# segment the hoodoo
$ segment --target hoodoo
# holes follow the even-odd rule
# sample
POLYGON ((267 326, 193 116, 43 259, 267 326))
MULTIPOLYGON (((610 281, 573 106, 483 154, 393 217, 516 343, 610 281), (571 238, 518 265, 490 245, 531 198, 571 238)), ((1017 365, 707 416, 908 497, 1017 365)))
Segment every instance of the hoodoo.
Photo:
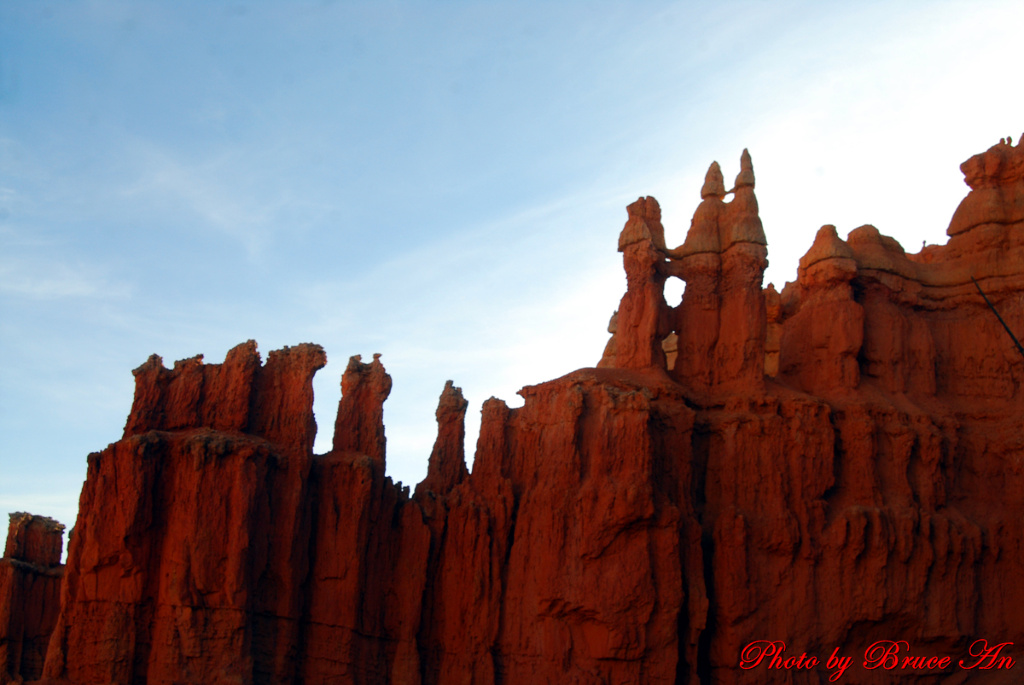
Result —
POLYGON ((41 675, 50 635, 60 607, 60 586, 64 568, 61 564, 63 525, 52 519, 20 512, 10 514, 10 523, 5 551, 0 563, 0 683, 16 682, 20 679, 33 680, 41 675))
POLYGON ((751 157, 744 150, 733 189, 727 191, 720 165, 711 164, 686 241, 669 249, 657 201, 647 196, 630 205, 619 241, 627 283, 600 363, 522 390, 523 407, 487 400, 471 473, 462 448, 467 401, 450 381, 437 407, 438 434, 425 480, 411 493, 386 477, 383 412, 392 383, 379 358, 347 365, 331 452, 313 455, 312 377, 326 363, 323 349, 309 343, 270 353, 264 364, 252 341, 231 349, 222 365, 189 358, 167 369, 156 355, 135 370, 135 400, 121 440, 88 458, 88 474, 63 573, 56 523, 16 514, 0 573, 0 682, 105 683, 796 683, 1004 683, 1024 678, 1024 359, 980 295, 975 279, 1011 331, 1024 331, 1024 147, 1003 141, 961 165, 970 190, 950 222, 948 243, 912 254, 870 225, 841 236, 834 226, 823 227, 782 292, 762 283, 767 256, 751 157), (673 277, 687 283, 680 302, 665 302, 664 284, 673 277))

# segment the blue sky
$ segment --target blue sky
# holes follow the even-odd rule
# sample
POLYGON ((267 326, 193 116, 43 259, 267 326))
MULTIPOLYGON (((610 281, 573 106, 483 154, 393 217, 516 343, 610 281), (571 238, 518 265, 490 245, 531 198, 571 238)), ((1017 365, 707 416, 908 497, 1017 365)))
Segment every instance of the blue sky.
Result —
POLYGON ((634 2, 30 2, 0 0, 0 510, 47 514, 72 525, 88 455, 119 439, 133 396, 132 370, 155 351, 166 363, 201 353, 216 364, 233 345, 253 337, 263 352, 309 340, 324 345, 330 362, 315 378, 319 450, 329 447, 341 373, 350 355, 379 353, 395 384, 385 409, 389 474, 410 484, 422 479, 435 432, 434 409, 446 378, 461 386, 470 402, 468 429, 473 436, 483 400, 494 394, 517 406, 516 389, 595 364, 608 337, 604 328, 626 285, 615 243, 629 202, 649 193, 661 201, 669 244, 682 243, 708 163, 717 159, 731 181, 744 146, 752 153, 771 263, 765 281, 789 281, 819 226, 835 223, 841 235, 870 222, 915 253, 924 241, 942 244, 951 213, 967 191, 957 165, 1024 126, 1024 89, 1019 87, 1024 3, 1014 2, 634 2))

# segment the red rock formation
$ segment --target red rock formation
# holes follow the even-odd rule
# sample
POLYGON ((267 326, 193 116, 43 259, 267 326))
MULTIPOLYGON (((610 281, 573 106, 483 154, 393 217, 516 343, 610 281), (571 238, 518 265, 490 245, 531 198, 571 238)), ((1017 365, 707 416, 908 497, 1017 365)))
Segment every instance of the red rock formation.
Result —
POLYGON ((810 250, 799 261, 798 281, 787 294, 799 298, 800 307, 782 322, 779 352, 779 372, 794 387, 814 395, 856 388, 860 379, 858 356, 862 348, 864 333, 864 307, 855 300, 851 283, 857 275, 858 266, 848 245, 839 239, 834 226, 828 225, 820 229, 810 250))
POLYGON ((653 197, 639 199, 627 207, 629 219, 619 237, 619 250, 622 254, 627 278, 627 291, 623 297, 614 322, 617 332, 614 344, 610 344, 598 367, 643 368, 654 365, 665 366, 666 358, 661 342, 669 331, 668 312, 663 295, 665 276, 659 268, 665 246, 660 206, 653 197))
POLYGON ((335 425, 333 448, 335 452, 353 451, 368 455, 384 464, 386 443, 383 421, 383 404, 390 393, 392 382, 379 360, 380 355, 375 353, 372 364, 364 364, 358 355, 351 358, 342 380, 342 393, 335 425))
POLYGON ((731 203, 724 202, 726 193, 721 169, 716 161, 709 169, 701 193, 702 201, 695 213, 684 244, 665 253, 672 259, 662 270, 687 282, 682 302, 674 309, 678 356, 671 375, 694 395, 731 390, 759 390, 763 387, 766 327, 766 310, 761 288, 764 270, 767 266, 766 242, 753 190, 755 181, 750 155, 744 149, 731 203))
POLYGON ((177 364, 169 371, 154 357, 136 372, 136 401, 123 440, 91 458, 62 601, 64 607, 51 643, 45 674, 72 682, 286 682, 298 677, 317 683, 344 676, 351 682, 414 681, 420 669, 416 645, 429 536, 418 509, 384 477, 382 407, 391 385, 378 360, 364 366, 354 357, 342 381, 347 393, 338 414, 349 419, 338 433, 338 449, 323 457, 313 458, 312 374, 326 362, 321 348, 308 344, 271 353, 263 367, 252 342, 232 349, 223 365, 202 365, 198 359, 177 364))
MULTIPOLYGON (((976 276, 1011 327, 1024 331, 1024 214, 973 199, 981 181, 971 178, 977 168, 989 169, 987 194, 1016 208, 1024 199, 1021 170, 1024 148, 999 145, 963 166, 973 190, 952 220, 949 245, 910 255, 872 227, 858 228, 844 241, 827 225, 800 264, 799 278, 781 295, 779 384, 745 397, 730 394, 699 407, 696 432, 707 456, 702 524, 711 541, 709 669, 717 682, 766 682, 767 669, 738 670, 738 654, 752 640, 784 640, 791 651, 828 656, 836 646, 859 661, 848 682, 893 683, 893 672, 862 668, 863 651, 877 639, 906 640, 915 653, 959 654, 938 682, 989 682, 975 673, 960 672, 956 664, 976 638, 1020 644, 1024 636, 1024 596, 1011 580, 1024 572, 1024 554, 1017 542, 1024 537, 1020 423, 1024 412, 1024 363, 969 279, 976 276)), ((821 669, 812 674, 777 674, 778 681, 816 682, 821 669)))
POLYGON ((17 682, 38 678, 41 674, 49 638, 57 618, 60 605, 60 584, 64 568, 61 564, 63 525, 49 518, 19 512, 10 515, 10 523, 5 552, 0 562, 0 683, 17 682))
POLYGON ((234 349, 220 366, 187 359, 168 371, 155 356, 136 371, 136 398, 122 440, 91 458, 45 675, 65 683, 152 682, 522 683, 526 682, 803 683, 1016 682, 1023 667, 966 670, 960 665, 977 639, 1009 644, 1002 656, 1024 659, 1024 460, 1024 360, 975 289, 974 277, 1012 329, 1024 333, 1024 148, 1002 143, 962 165, 971 190, 951 222, 949 244, 912 255, 868 225, 841 239, 833 226, 824 226, 782 293, 760 287, 767 253, 746 152, 729 202, 720 167, 712 164, 686 242, 669 251, 654 198, 632 203, 620 241, 628 283, 600 366, 521 390, 525 404, 516 410, 493 398, 485 403, 472 473, 466 469, 463 441, 466 401, 449 381, 437 408, 438 433, 425 478, 412 495, 386 478, 382 407, 392 385, 378 358, 347 365, 332 452, 313 456, 312 374, 325 363, 322 350, 309 344, 272 353, 263 367, 252 342, 234 349), (896 670, 864 668, 865 651, 877 640, 903 640, 903 654, 952 657, 896 670), (785 642, 787 657, 815 656, 807 669, 740 666, 765 640, 785 642), (670 276, 688 281, 682 302, 670 309, 661 289, 670 276), (827 661, 833 653, 853 661, 840 679, 827 661))

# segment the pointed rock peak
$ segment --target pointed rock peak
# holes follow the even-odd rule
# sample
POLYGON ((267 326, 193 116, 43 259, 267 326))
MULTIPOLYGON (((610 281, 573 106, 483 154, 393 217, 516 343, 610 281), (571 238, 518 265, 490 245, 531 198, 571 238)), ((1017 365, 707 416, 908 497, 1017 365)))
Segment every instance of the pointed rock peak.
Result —
POLYGON ((737 243, 751 243, 766 246, 767 242, 763 226, 758 214, 758 205, 753 190, 755 182, 752 163, 749 153, 745 148, 741 157, 741 170, 737 177, 733 191, 735 195, 726 212, 721 239, 724 248, 737 243))
POLYGON ((664 228, 661 222, 661 210, 657 200, 653 197, 648 196, 639 198, 627 207, 628 219, 620 235, 618 249, 622 251, 629 245, 646 240, 650 241, 660 249, 665 250, 664 228))
POLYGON ((461 388, 454 386, 453 381, 448 379, 441 394, 438 407, 436 411, 436 416, 439 422, 444 417, 454 413, 460 413, 464 415, 468 406, 468 402, 464 399, 461 388))
POLYGON ((919 280, 918 265, 908 258, 904 249, 896 240, 889 236, 883 235, 874 226, 864 225, 855 229, 848 234, 847 242, 854 254, 859 269, 869 269, 895 274, 911 279, 919 280))
POLYGON ((822 240, 839 240, 837 230, 834 225, 828 224, 830 225, 823 225, 818 231, 816 235, 815 242, 822 240))
POLYGON ((265 365, 255 374, 248 432, 261 437, 276 445, 284 456, 311 456, 316 430, 316 424, 313 409, 313 379, 317 371, 326 365, 327 359, 322 346, 310 343, 302 343, 269 352, 265 365))
POLYGON ((780 321, 782 312, 781 304, 782 300, 780 293, 775 288, 774 283, 769 283, 767 287, 763 290, 763 294, 766 308, 767 319, 769 323, 777 323, 780 321))
POLYGON ((724 184, 724 178, 719 164, 715 161, 710 166, 706 175, 704 184, 701 190, 701 196, 703 200, 712 197, 721 199, 725 196, 726 192, 724 184))
POLYGON ((960 167, 965 176, 965 181, 972 190, 1007 185, 1018 181, 1024 177, 1024 145, 1019 144, 1014 148, 1011 139, 1004 139, 984 152, 973 156, 963 163, 960 167))
POLYGON ((491 492, 497 485, 496 480, 501 479, 505 473, 507 456, 506 431, 511 410, 503 400, 492 396, 482 404, 480 429, 473 466, 473 475, 476 483, 491 482, 491 492))
POLYGON ((456 387, 450 379, 441 394, 436 414, 438 426, 438 434, 429 460, 426 478, 416 486, 416 496, 423 497, 429 492, 439 495, 446 494, 469 475, 465 463, 465 451, 464 447, 465 433, 464 421, 468 402, 464 399, 461 388, 456 387))
POLYGON ((482 423, 487 423, 486 418, 496 415, 502 418, 506 417, 509 412, 508 404, 502 399, 492 396, 483 403, 481 409, 482 423))
POLYGON ((137 368, 133 369, 132 374, 137 377, 141 374, 144 374, 165 369, 162 358, 161 356, 154 353, 150 355, 144 363, 137 368))
POLYGON ((754 187, 755 183, 755 178, 751 158, 747 149, 744 149, 740 161, 740 172, 736 179, 735 188, 746 187, 754 187))
POLYGON ((333 447, 334 451, 352 451, 365 454, 383 463, 385 459, 386 441, 383 420, 383 403, 389 396, 392 386, 392 379, 386 372, 378 354, 374 354, 373 362, 369 364, 362 363, 360 354, 351 357, 341 380, 342 393, 335 425, 333 447))
POLYGON ((646 197, 640 197, 637 201, 627 206, 627 211, 629 218, 636 218, 659 222, 661 221, 661 212, 660 205, 654 197, 650 196, 646 197))
POLYGON ((853 259, 853 253, 848 244, 839 238, 834 225, 825 225, 820 228, 813 244, 809 250, 799 261, 800 268, 805 269, 817 262, 827 259, 836 258, 842 258, 853 259))
POLYGON ((848 234, 847 240, 849 244, 880 244, 882 239, 881 235, 877 228, 869 224, 865 224, 855 229, 848 234))
POLYGON ((286 346, 281 349, 272 351, 268 354, 267 363, 264 368, 268 370, 275 367, 283 369, 293 370, 302 375, 308 374, 311 379, 312 374, 326 365, 327 360, 325 351, 320 345, 312 343, 302 343, 292 346, 286 346))
POLYGON ((846 241, 848 245, 857 247, 875 245, 879 246, 888 252, 896 253, 901 256, 906 255, 903 247, 892 237, 881 234, 875 226, 867 224, 855 229, 849 233, 846 241))
POLYGON ((246 365, 254 361, 257 366, 261 364, 261 359, 257 344, 255 340, 251 339, 236 346, 227 352, 225 359, 225 365, 246 365))
POLYGON ((381 402, 388 397, 392 386, 392 379, 386 372, 380 360, 381 355, 378 353, 373 355, 373 362, 369 364, 362 363, 361 355, 351 356, 341 381, 343 397, 353 394, 357 387, 364 386, 372 388, 373 394, 381 397, 381 402))

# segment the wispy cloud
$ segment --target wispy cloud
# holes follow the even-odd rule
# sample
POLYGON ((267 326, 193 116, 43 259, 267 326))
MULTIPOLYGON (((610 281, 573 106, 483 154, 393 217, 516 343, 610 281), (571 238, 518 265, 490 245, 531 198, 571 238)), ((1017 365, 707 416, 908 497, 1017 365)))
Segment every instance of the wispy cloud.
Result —
POLYGON ((110 278, 101 268, 88 264, 62 261, 57 257, 44 258, 38 256, 29 258, 6 256, 0 257, 0 293, 10 296, 27 298, 35 300, 49 300, 87 298, 116 299, 130 297, 132 290, 130 284, 110 278))
POLYGON ((311 223, 331 211, 331 207, 321 205, 307 197, 301 197, 284 184, 271 185, 274 175, 261 168, 272 162, 263 157, 275 155, 264 150, 255 158, 250 154, 234 149, 223 149, 195 159, 188 159, 154 143, 136 140, 128 151, 138 169, 138 178, 120 189, 120 201, 158 207, 174 216, 176 222, 188 222, 193 230, 218 232, 237 242, 245 251, 250 260, 258 260, 265 256, 277 233, 286 230, 301 230, 303 224, 311 223))

